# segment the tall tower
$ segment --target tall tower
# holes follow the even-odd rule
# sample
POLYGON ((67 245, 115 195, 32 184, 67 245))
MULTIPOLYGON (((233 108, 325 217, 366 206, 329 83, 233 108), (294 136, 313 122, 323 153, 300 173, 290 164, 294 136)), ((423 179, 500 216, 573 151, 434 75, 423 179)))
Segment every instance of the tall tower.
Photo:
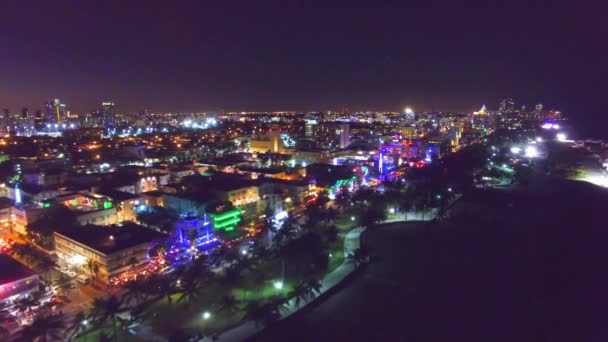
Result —
POLYGON ((107 101, 109 102, 103 102, 102 105, 101 112, 102 126, 105 127, 114 126, 115 124, 116 117, 115 116, 115 103, 113 102, 107 101))
POLYGON ((318 121, 313 117, 309 115, 308 115, 304 118, 305 122, 305 136, 308 138, 313 138, 315 135, 316 128, 318 121))
POLYGON ((59 125, 66 123, 66 105, 62 103, 60 99, 55 99, 53 100, 49 100, 46 106, 47 115, 49 123, 53 123, 59 125))
POLYGON ((341 123, 339 126, 339 147, 342 149, 347 147, 350 143, 350 127, 349 123, 341 123))

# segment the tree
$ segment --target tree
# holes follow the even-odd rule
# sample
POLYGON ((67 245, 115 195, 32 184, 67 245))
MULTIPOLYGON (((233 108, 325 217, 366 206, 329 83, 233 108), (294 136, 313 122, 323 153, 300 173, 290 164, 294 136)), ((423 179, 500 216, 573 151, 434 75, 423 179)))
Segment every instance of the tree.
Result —
POLYGON ((98 262, 92 259, 88 259, 86 266, 90 273, 90 274, 94 281, 96 280, 98 273, 100 269, 100 266, 98 262))
POLYGON ((41 342, 62 340, 64 336, 65 323, 60 315, 51 315, 49 316, 41 316, 36 318, 31 325, 28 326, 23 329, 20 334, 20 340, 27 341, 37 341, 41 342))
POLYGON ((112 323, 113 335, 113 339, 116 340, 117 338, 117 332, 116 328, 117 319, 117 315, 124 311, 122 301, 113 294, 106 299, 99 298, 95 299, 93 305, 92 314, 93 318, 100 327, 102 325, 110 319, 112 323))
POLYGON ((42 295, 38 292, 36 292, 31 295, 27 295, 19 299, 15 303, 15 307, 22 315, 26 313, 33 315, 35 318, 35 315, 33 311, 33 307, 40 305, 39 298, 42 295))
POLYGON ((246 317, 254 322, 256 326, 260 326, 264 327, 269 325, 275 322, 281 318, 281 316, 279 307, 275 305, 275 302, 271 301, 263 304, 260 302, 255 300, 249 302, 246 307, 246 317))
POLYGON ((339 190, 334 201, 337 207, 342 211, 348 206, 352 203, 351 196, 347 188, 343 186, 339 190))
POLYGON ((53 281, 53 285, 56 291, 57 291, 61 294, 64 295, 68 292, 72 285, 70 278, 63 274, 61 274, 58 278, 53 281))
POLYGON ((147 279, 148 287, 152 293, 161 297, 166 297, 169 304, 172 305, 172 296, 175 292, 175 281, 171 277, 166 275, 154 274, 147 279))
POLYGON ((86 327, 87 316, 81 310, 73 316, 71 320, 68 324, 67 331, 69 339, 72 340, 80 334, 85 331, 86 327))
POLYGON ((238 310, 239 306, 239 302, 234 296, 230 295, 225 295, 221 298, 220 305, 220 311, 225 310, 231 313, 233 313, 238 310))
POLYGON ((177 300, 178 303, 186 299, 187 299, 188 304, 192 303, 194 299, 198 298, 201 288, 200 283, 195 275, 191 273, 186 273, 180 280, 180 288, 181 296, 177 300))
POLYGON ((123 299, 125 302, 129 302, 130 300, 134 301, 136 305, 140 303, 144 298, 144 297, 148 291, 148 287, 149 285, 147 281, 141 278, 136 279, 136 280, 128 282, 125 287, 126 291, 124 294, 123 299))
POLYGON ((45 275, 45 279, 49 279, 49 274, 52 269, 56 266, 56 262, 51 259, 48 255, 42 254, 40 252, 40 256, 36 267, 39 272, 45 275))
POLYGON ((347 260, 354 263, 356 268, 365 263, 369 261, 369 254, 367 249, 363 247, 362 247, 355 249, 354 253, 352 253, 347 256, 347 260))
POLYGON ((361 217, 361 222, 364 227, 370 228, 383 221, 386 219, 386 213, 384 208, 378 206, 372 205, 365 211, 361 217))

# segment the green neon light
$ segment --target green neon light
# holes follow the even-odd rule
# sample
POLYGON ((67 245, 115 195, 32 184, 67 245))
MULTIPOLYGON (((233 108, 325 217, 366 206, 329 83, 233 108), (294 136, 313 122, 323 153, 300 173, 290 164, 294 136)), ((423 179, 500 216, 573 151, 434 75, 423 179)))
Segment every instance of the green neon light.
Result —
POLYGON ((50 208, 51 204, 49 203, 44 203, 43 206, 45 208, 50 208))
POLYGON ((218 223, 219 222, 214 222, 214 228, 216 228, 216 229, 231 225, 236 224, 239 222, 240 222, 241 218, 239 217, 229 220, 225 221, 218 223))
POLYGON ((109 202, 104 202, 104 209, 108 209, 112 208, 113 204, 112 206, 112 202, 107 201, 109 202))
POLYGON ((216 220, 222 220, 239 215, 240 215, 240 210, 236 209, 225 213, 219 214, 211 214, 212 217, 216 220))

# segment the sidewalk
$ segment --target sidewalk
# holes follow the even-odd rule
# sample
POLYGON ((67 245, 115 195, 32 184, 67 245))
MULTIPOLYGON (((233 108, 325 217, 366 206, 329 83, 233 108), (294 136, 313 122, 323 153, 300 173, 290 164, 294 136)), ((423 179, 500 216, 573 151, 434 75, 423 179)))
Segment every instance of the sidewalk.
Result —
MULTIPOLYGON (((301 303, 296 307, 293 299, 287 303, 287 309, 281 312, 281 319, 287 318, 299 310, 305 307, 316 300, 320 296, 341 282, 351 273, 355 270, 354 264, 345 259, 344 262, 333 271, 327 274, 320 280, 321 286, 320 293, 312 299, 301 303)), ((241 341, 246 339, 261 331, 264 327, 258 326, 252 321, 246 321, 240 325, 219 335, 217 341, 241 341)), ((364 230, 363 226, 353 229, 346 234, 344 242, 344 247, 345 255, 353 254, 356 249, 360 247, 360 237, 364 230)), ((212 338, 206 338, 200 341, 212 341, 212 338)))

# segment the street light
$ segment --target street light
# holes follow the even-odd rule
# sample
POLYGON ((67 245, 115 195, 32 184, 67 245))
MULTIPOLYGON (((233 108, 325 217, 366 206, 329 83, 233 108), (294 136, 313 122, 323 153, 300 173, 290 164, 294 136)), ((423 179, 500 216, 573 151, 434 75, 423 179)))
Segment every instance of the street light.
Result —
POLYGON ((355 221, 355 217, 353 216, 351 216, 351 221, 355 221))
POLYGON ((82 321, 82 325, 87 326, 89 323, 87 319, 86 319, 82 321))
POLYGON ((202 318, 205 320, 209 320, 211 317, 211 313, 209 311, 205 311, 204 313, 203 311, 202 318))
POLYGON ((283 281, 281 280, 277 281, 275 281, 273 285, 276 290, 281 290, 283 287, 283 281))

